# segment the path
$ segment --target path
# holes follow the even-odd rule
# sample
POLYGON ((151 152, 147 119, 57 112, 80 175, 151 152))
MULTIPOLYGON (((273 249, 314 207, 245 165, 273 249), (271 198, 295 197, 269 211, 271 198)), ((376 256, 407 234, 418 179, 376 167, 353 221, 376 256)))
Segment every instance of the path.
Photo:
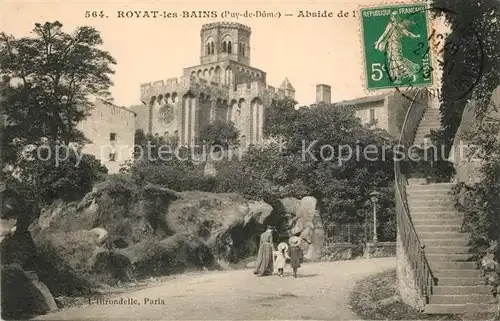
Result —
POLYGON ((188 275, 164 282, 157 286, 124 294, 120 297, 137 299, 140 305, 89 305, 77 307, 38 317, 37 320, 267 320, 274 319, 353 320, 358 319, 348 306, 349 293, 356 281, 372 274, 395 267, 395 258, 381 258, 377 259, 316 263, 306 263, 299 271, 300 277, 295 279, 288 273, 283 279, 276 276, 264 277, 255 277, 250 270, 243 270, 202 273, 198 275, 188 275), (164 304, 153 305, 143 303, 146 298, 159 301, 163 300, 164 304))

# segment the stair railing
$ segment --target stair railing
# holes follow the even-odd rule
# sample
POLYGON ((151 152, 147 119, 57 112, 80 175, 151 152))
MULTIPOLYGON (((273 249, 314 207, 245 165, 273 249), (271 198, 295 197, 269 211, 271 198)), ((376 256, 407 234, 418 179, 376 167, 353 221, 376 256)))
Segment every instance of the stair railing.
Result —
MULTIPOLYGON (((415 281, 415 285, 420 297, 427 305, 429 302, 429 297, 433 292, 433 288, 437 283, 437 279, 433 274, 425 254, 425 246, 419 239, 411 218, 407 197, 406 189, 407 181, 406 175, 402 172, 401 165, 402 160, 396 159, 394 161, 395 183, 396 209, 398 236, 407 258, 412 268, 415 281)), ((417 96, 421 93, 427 94, 422 90, 418 90, 412 100, 406 114, 401 131, 398 148, 404 148, 404 160, 408 160, 408 154, 413 143, 418 127, 427 107, 426 99, 424 99, 425 103, 416 101, 417 96)))

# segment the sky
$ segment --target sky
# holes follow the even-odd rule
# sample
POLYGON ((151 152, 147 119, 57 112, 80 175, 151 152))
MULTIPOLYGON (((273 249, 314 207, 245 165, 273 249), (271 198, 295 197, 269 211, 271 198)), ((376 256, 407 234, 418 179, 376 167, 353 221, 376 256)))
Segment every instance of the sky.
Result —
POLYGON ((331 85, 332 102, 362 97, 368 94, 364 89, 361 35, 359 17, 352 14, 362 6, 371 6, 390 2, 386 0, 342 1, 199 1, 194 2, 140 1, 130 2, 106 1, 66 2, 19 1, 14 2, 4 1, 1 5, 1 30, 17 37, 28 36, 35 23, 58 20, 64 25, 63 30, 69 33, 79 26, 87 25, 94 27, 101 32, 104 43, 102 48, 110 52, 117 60, 113 77, 114 85, 111 90, 115 103, 121 106, 140 105, 140 84, 182 76, 182 68, 200 64, 200 30, 202 25, 209 22, 232 21, 247 25, 252 29, 251 42, 251 65, 266 72, 268 85, 278 87, 286 76, 296 90, 296 99, 300 105, 308 105, 315 102, 316 85, 321 83, 331 85), (259 11, 281 13, 281 18, 246 17, 232 18, 118 18, 118 11, 145 11, 149 10, 165 11, 179 14, 183 11, 215 10, 220 14, 225 11, 241 13, 259 11), (298 18, 299 10, 312 12, 323 11, 332 12, 333 18, 298 18), (85 18, 86 11, 103 11, 108 18, 85 18), (338 17, 339 11, 349 13, 349 17, 338 17), (292 17, 283 17, 287 13, 293 13, 292 17))

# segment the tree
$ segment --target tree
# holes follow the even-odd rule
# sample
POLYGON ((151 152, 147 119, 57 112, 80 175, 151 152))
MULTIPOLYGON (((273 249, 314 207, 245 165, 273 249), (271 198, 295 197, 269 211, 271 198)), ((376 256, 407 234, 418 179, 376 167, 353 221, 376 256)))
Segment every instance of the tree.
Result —
POLYGON ((221 146, 226 149, 231 145, 235 145, 239 143, 238 139, 239 137, 239 132, 236 128, 232 122, 228 122, 220 120, 217 120, 205 126, 200 130, 200 139, 208 143, 213 146, 216 145, 221 146))
MULTIPOLYGON (((453 93, 456 89, 454 83, 457 77, 456 73, 444 72, 442 80, 441 110, 442 120, 442 136, 448 148, 452 146, 454 138, 460 124, 463 111, 468 101, 473 100, 475 104, 475 112, 479 117, 483 117, 488 107, 491 93, 499 84, 500 66, 500 46, 498 40, 500 36, 500 25, 498 21, 500 17, 499 4, 497 0, 474 1, 433 0, 433 6, 439 8, 445 8, 442 13, 451 25, 452 32, 445 38, 445 43, 455 44, 459 45, 460 55, 456 55, 450 50, 444 50, 443 62, 445 66, 453 64, 453 68, 470 68, 472 62, 482 75, 479 81, 473 86, 472 90, 460 99, 456 99, 453 93), (463 40, 474 39, 474 43, 470 45, 464 45, 463 40), (479 52, 482 57, 477 57, 479 52)), ((435 12, 440 14, 440 9, 435 12)))
POLYGON ((107 52, 99 48, 103 42, 99 32, 91 27, 79 27, 73 34, 63 33, 61 22, 36 23, 33 31, 34 37, 17 38, 0 32, 1 92, 2 132, 1 143, 2 147, 1 168, 10 167, 11 171, 7 175, 9 197, 18 197, 17 204, 24 203, 17 224, 19 230, 26 230, 28 222, 27 218, 37 217, 41 208, 58 197, 72 199, 91 190, 93 180, 106 171, 93 156, 81 154, 81 148, 87 141, 82 132, 77 129, 77 124, 86 118, 93 105, 91 95, 110 102, 109 88, 112 84, 110 77, 114 72, 110 66, 116 64, 115 59, 107 52), (81 147, 71 147, 72 142, 81 147))
POLYGON ((264 113, 263 134, 267 137, 274 137, 281 136, 290 137, 293 132, 293 128, 292 124, 294 124, 299 114, 295 107, 298 103, 294 100, 287 97, 279 100, 273 100, 271 106, 265 109, 264 113))
POLYGON ((84 154, 76 150, 71 151, 46 144, 31 151, 22 153, 17 163, 19 170, 7 176, 8 191, 7 195, 8 201, 15 204, 2 214, 10 217, 17 218, 16 230, 26 231, 32 220, 37 217, 42 207, 56 199, 61 199, 65 201, 75 201, 79 199, 92 189, 93 184, 107 173, 107 169, 92 155, 84 154), (53 156, 57 153, 58 157, 53 156))
POLYGON ((322 208, 323 222, 352 222, 363 223, 372 210, 369 200, 369 194, 375 189, 381 192, 380 201, 379 224, 385 227, 384 232, 388 239, 395 236, 394 205, 392 147, 395 140, 385 131, 362 124, 350 107, 325 104, 314 105, 307 108, 295 109, 293 100, 275 101, 275 105, 287 114, 282 118, 278 109, 266 113, 267 133, 272 136, 285 138, 283 142, 252 148, 240 159, 227 160, 217 164, 217 175, 215 179, 215 192, 237 192, 252 198, 263 199, 271 203, 277 199, 287 197, 301 197, 311 195, 317 198, 322 208))
POLYGON ((85 119, 93 105, 88 96, 92 95, 110 101, 109 87, 113 84, 110 77, 114 72, 109 65, 116 64, 115 59, 107 52, 97 47, 103 43, 99 32, 91 27, 80 27, 72 34, 63 32, 61 22, 56 22, 37 23, 33 29, 34 37, 17 39, 4 33, 0 33, 0 60, 2 65, 1 76, 11 85, 2 87, 3 102, 2 106, 7 117, 7 126, 4 133, 4 141, 9 142, 16 138, 22 139, 27 144, 36 143, 40 137, 47 137, 50 141, 68 144, 72 142, 82 143, 86 140, 76 126, 79 122, 85 119))

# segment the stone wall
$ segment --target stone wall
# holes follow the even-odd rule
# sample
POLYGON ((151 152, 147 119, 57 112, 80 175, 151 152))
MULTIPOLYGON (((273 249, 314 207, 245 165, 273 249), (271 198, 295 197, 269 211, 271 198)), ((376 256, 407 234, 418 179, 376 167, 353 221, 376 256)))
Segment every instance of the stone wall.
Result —
POLYGON ((331 261, 346 260, 350 260, 354 257, 355 253, 355 245, 348 243, 328 243, 330 244, 325 244, 321 250, 321 261, 331 261))
POLYGON ((385 99, 380 99, 382 100, 363 104, 359 104, 361 105, 356 106, 357 110, 356 112, 357 116, 361 119, 363 123, 368 123, 370 120, 370 110, 374 108, 374 115, 377 122, 377 127, 388 130, 388 117, 387 110, 385 102, 385 99))
POLYGON ((370 258, 391 257, 396 256, 396 243, 394 242, 379 242, 375 243, 367 243, 366 246, 365 254, 366 258, 370 258))
POLYGON ((416 309, 420 310, 424 308, 425 304, 419 297, 419 293, 415 283, 416 277, 413 270, 412 265, 409 261, 401 242, 399 234, 398 235, 396 243, 397 271, 397 276, 399 293, 403 302, 407 304, 416 309))
POLYGON ((100 100, 96 100, 95 104, 95 108, 90 111, 90 116, 82 122, 78 124, 79 129, 83 131, 85 137, 91 140, 91 143, 85 145, 83 152, 94 155, 97 158, 108 168, 109 173, 116 173, 122 164, 133 158, 133 153, 135 129, 135 113, 128 109, 110 104, 106 104, 100 100))
MULTIPOLYGON (((390 134, 396 137, 400 136, 403 123, 407 112, 411 102, 410 98, 416 93, 407 91, 403 94, 398 92, 393 93, 387 97, 387 101, 388 125, 387 129, 390 134)), ((421 101, 423 97, 417 98, 421 101)))

